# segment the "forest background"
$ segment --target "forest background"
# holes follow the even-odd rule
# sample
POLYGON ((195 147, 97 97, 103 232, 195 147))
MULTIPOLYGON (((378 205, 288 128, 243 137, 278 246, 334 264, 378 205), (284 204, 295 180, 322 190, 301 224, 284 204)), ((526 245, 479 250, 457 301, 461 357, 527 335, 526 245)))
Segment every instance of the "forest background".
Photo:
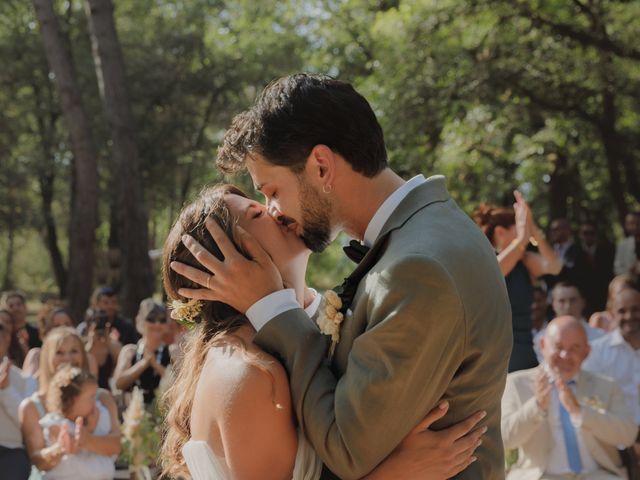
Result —
MULTIPOLYGON (((232 116, 247 107, 272 78, 299 71, 319 72, 350 81, 371 103, 383 127, 392 167, 403 176, 445 174, 453 196, 469 214, 481 201, 510 205, 514 187, 524 192, 539 223, 545 228, 551 219, 565 216, 575 223, 588 218, 598 223, 602 235, 612 241, 621 237, 624 214, 640 205, 640 2, 624 0, 183 0, 68 0, 2 0, 0 10, 0 289, 21 288, 33 298, 48 292, 68 298, 76 318, 81 318, 92 287, 108 283, 120 289, 124 314, 133 315, 141 298, 160 293, 158 250, 182 205, 206 185, 223 180, 215 167, 216 149, 232 116)), ((351 268, 337 242, 323 254, 313 255, 307 280, 320 290, 338 284, 351 268)), ((242 176, 229 179, 252 192, 249 178, 242 176)))

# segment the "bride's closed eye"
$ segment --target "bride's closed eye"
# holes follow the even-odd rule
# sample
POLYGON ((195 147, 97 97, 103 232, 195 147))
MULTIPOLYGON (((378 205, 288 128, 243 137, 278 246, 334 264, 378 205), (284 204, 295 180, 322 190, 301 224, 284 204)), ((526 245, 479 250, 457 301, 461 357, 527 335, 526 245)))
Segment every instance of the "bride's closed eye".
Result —
POLYGON ((263 212, 262 210, 257 210, 254 214, 252 218, 254 219, 258 218, 262 216, 263 212))

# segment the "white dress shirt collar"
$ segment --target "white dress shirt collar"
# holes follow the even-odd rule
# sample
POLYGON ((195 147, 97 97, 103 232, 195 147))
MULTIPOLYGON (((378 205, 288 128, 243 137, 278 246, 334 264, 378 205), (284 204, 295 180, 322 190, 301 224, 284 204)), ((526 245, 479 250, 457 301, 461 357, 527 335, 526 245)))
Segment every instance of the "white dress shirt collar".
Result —
POLYGON ((319 307, 322 297, 315 289, 311 288, 309 288, 313 293, 315 295, 314 298, 309 305, 307 305, 304 309, 307 314, 309 318, 313 318, 317 311, 319 307))
POLYGON ((366 246, 370 247, 374 244, 384 225, 401 202, 413 189, 422 184, 425 180, 424 176, 420 174, 405 183, 391 194, 382 204, 371 219, 365 231, 363 242, 366 246))

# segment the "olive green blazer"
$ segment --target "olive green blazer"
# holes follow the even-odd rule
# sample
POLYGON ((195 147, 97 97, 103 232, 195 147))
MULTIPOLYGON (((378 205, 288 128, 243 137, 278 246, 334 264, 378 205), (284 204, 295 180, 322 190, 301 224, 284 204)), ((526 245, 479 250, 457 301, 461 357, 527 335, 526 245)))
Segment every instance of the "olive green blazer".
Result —
POLYGON ((326 466, 323 478, 356 479, 363 477, 387 457, 415 425, 443 398, 450 402, 450 411, 433 428, 444 428, 462 420, 481 409, 489 413, 483 421, 489 429, 476 453, 478 460, 455 478, 475 480, 504 479, 504 460, 500 426, 502 397, 512 343, 511 314, 506 288, 493 248, 480 230, 449 196, 443 176, 433 176, 410 192, 387 221, 372 249, 355 270, 365 269, 351 307, 341 327, 341 337, 331 363, 327 359, 328 338, 320 333, 309 320, 303 309, 290 310, 269 321, 257 334, 254 342, 281 358, 288 371, 295 410, 301 428, 326 466))

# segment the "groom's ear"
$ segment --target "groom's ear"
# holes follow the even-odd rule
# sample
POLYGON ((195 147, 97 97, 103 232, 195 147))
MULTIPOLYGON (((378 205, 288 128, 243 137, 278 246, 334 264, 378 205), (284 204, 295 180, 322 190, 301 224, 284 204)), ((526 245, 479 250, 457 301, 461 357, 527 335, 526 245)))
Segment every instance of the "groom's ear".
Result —
POLYGON ((312 149, 307 161, 305 170, 310 181, 314 183, 321 189, 324 187, 332 188, 334 185, 336 169, 336 155, 327 145, 319 144, 312 149))

